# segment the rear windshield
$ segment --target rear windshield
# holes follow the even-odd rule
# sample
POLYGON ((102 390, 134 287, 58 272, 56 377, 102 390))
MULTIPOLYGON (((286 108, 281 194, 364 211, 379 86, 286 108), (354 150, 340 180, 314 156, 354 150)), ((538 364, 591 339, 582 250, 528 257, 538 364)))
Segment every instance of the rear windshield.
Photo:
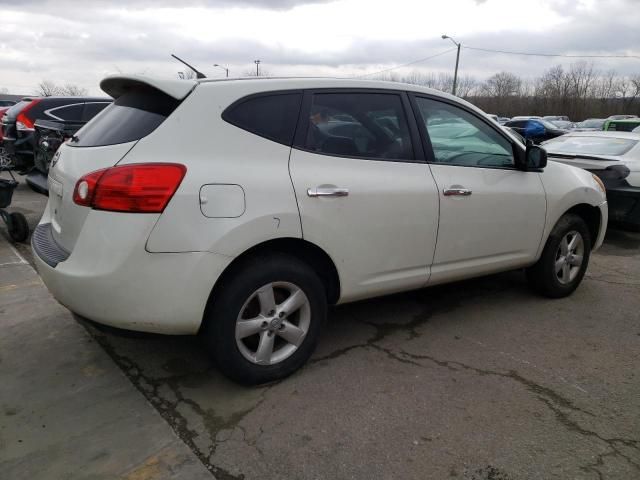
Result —
POLYGON ((570 136, 561 136, 543 143, 544 147, 551 153, 581 154, 588 155, 609 155, 616 156, 623 155, 637 144, 638 140, 600 136, 596 137, 570 136))
POLYGON ((153 88, 138 87, 122 95, 79 130, 69 146, 78 147, 90 147, 112 145, 136 141, 150 134, 176 109, 181 102, 153 88))

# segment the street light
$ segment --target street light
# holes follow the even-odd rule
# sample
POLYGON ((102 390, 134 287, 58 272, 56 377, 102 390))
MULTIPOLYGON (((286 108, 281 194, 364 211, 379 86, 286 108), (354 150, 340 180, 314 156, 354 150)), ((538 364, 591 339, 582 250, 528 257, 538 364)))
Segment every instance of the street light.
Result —
POLYGON ((456 42, 455 40, 447 35, 442 35, 441 38, 444 39, 448 39, 452 41, 457 47, 457 52, 455 68, 454 75, 452 91, 452 95, 456 95, 457 78, 458 72, 459 59, 460 55, 461 43, 456 42))
POLYGON ((229 69, 223 66, 218 64, 215 64, 212 66, 217 67, 224 69, 226 73, 226 76, 228 79, 229 75, 229 69))
POLYGON ((256 60, 254 60, 254 62, 256 65, 256 76, 259 76, 259 64, 262 62, 258 59, 256 60))

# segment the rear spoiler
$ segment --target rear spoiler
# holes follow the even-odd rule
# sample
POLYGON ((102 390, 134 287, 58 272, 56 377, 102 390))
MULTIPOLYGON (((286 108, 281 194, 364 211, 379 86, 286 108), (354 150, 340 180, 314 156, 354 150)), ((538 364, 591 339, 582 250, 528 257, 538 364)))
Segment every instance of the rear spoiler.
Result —
POLYGON ((196 87, 198 82, 192 80, 164 79, 149 77, 138 75, 115 75, 104 78, 101 82, 100 86, 102 90, 115 99, 127 92, 133 89, 139 88, 144 86, 156 89, 178 100, 182 100, 196 87))

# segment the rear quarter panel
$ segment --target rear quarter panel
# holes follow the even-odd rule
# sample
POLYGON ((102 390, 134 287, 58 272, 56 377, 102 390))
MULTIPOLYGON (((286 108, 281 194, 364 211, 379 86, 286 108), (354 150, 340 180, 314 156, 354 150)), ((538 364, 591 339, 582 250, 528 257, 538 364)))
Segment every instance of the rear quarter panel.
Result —
POLYGON ((239 82, 221 83, 201 83, 193 92, 159 128, 139 142, 122 163, 157 162, 175 162, 187 165, 187 173, 175 195, 158 221, 147 242, 147 250, 151 252, 165 252, 208 251, 234 257, 261 242, 276 238, 302 236, 299 214, 288 168, 290 148, 243 130, 222 120, 221 115, 225 108, 239 98, 258 91, 259 85, 239 82), (207 218, 201 209, 199 194, 202 186, 210 184, 239 185, 244 190, 246 207, 242 215, 231 218, 207 218))

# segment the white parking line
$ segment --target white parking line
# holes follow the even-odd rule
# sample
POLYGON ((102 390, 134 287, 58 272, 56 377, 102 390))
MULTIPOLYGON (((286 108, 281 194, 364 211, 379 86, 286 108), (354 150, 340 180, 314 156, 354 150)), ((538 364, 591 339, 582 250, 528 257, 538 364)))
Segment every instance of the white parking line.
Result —
POLYGON ((18 259, 19 261, 0 263, 0 267, 15 265, 21 265, 28 264, 27 260, 21 255, 15 247, 9 243, 7 243, 7 244, 11 250, 18 259))

